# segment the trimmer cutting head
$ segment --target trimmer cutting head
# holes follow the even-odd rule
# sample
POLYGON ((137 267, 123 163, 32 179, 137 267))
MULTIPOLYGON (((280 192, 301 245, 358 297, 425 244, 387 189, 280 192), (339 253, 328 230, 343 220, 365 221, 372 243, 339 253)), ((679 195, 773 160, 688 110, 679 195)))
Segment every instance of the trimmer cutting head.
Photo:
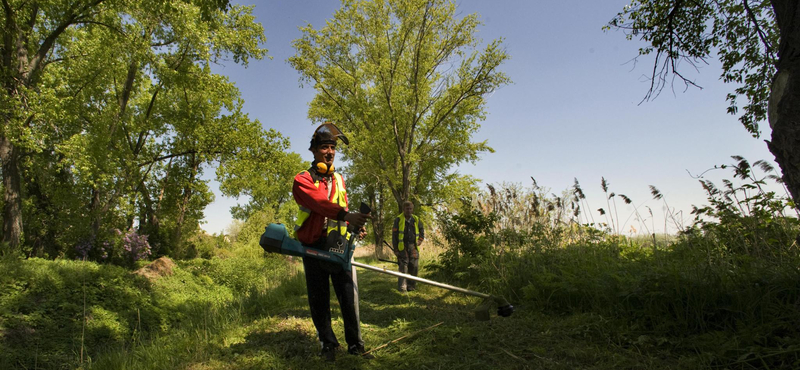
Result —
POLYGON ((498 307, 498 308, 497 312, 499 316, 505 317, 509 317, 514 312, 514 308, 513 305, 509 304, 507 305, 498 307))
POLYGON ((494 296, 490 296, 483 301, 475 310, 475 316, 477 320, 482 321, 488 321, 490 317, 489 311, 493 304, 497 304, 497 312, 498 316, 507 317, 511 316, 514 312, 514 308, 505 298, 501 297, 494 296))

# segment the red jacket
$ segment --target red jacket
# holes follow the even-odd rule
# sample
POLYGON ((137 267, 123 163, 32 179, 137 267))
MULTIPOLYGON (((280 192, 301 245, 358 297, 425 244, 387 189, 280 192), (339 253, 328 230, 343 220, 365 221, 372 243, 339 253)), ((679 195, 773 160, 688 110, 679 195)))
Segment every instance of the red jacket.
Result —
MULTIPOLYGON (((333 176, 322 176, 314 174, 314 176, 308 171, 303 171, 295 176, 292 190, 293 196, 298 205, 312 211, 310 215, 297 232, 297 239, 304 244, 312 244, 321 237, 327 235, 326 224, 326 218, 343 220, 348 210, 330 201, 336 191, 336 182, 333 176), (319 187, 315 186, 315 177, 319 182, 319 187), (331 186, 330 197, 328 197, 328 187, 331 186)), ((344 186, 344 180, 342 177, 342 183, 344 186)), ((345 195, 345 201, 347 201, 346 193, 345 195)))

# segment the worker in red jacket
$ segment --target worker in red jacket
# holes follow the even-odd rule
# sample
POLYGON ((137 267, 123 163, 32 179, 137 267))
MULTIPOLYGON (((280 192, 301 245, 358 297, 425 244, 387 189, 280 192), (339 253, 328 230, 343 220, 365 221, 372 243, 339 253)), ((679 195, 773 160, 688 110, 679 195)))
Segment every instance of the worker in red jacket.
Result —
MULTIPOLYGON (((362 239, 366 233, 364 225, 371 216, 355 212, 348 212, 346 188, 342 175, 334 170, 333 164, 338 140, 348 145, 348 140, 336 126, 331 123, 324 123, 317 128, 312 137, 309 150, 313 153, 314 159, 310 168, 295 175, 292 193, 299 207, 299 211, 294 230, 296 238, 306 247, 328 250, 331 245, 330 239, 343 237, 348 240, 350 232, 354 232, 362 239)), ((308 257, 303 257, 310 312, 322 347, 321 354, 327 361, 334 361, 339 343, 331 327, 330 296, 329 278, 332 283, 340 306, 344 324, 345 339, 348 345, 348 353, 362 356, 366 352, 360 331, 360 322, 358 314, 358 294, 352 270, 347 271, 339 264, 308 257)), ((373 357, 367 353, 366 358, 373 357)))

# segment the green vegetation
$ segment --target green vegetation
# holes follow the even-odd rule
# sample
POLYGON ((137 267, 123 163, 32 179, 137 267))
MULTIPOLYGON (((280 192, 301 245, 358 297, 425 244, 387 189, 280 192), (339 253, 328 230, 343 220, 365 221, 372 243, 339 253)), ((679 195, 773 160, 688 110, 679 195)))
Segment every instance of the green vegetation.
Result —
POLYGON ((237 88, 226 77, 212 73, 212 65, 231 62, 247 66, 250 61, 265 58, 263 26, 257 23, 250 7, 229 4, 227 0, 124 1, 50 0, 33 2, 15 1, 5 3, 0 30, 4 41, 0 51, 0 144, 3 221, 1 253, 45 258, 78 257, 97 261, 131 259, 123 254, 133 252, 135 259, 153 255, 183 256, 192 252, 186 242, 198 231, 204 208, 214 200, 204 172, 214 166, 222 194, 235 197, 249 195, 251 203, 234 208, 235 216, 244 220, 257 210, 278 209, 290 199, 291 177, 305 166, 296 153, 286 153, 289 143, 281 134, 248 117, 242 109, 244 103, 237 88))
MULTIPOLYGON (((440 233, 423 252, 423 277, 504 296, 518 308, 510 318, 493 317, 489 322, 475 321, 472 310, 481 302, 476 298, 422 284, 418 291, 404 295, 394 290, 394 277, 359 270, 363 335, 368 347, 376 349, 377 359, 367 361, 340 353, 336 366, 370 369, 397 368, 497 368, 603 369, 794 368, 800 364, 800 308, 800 254, 791 238, 800 231, 797 218, 781 216, 788 199, 757 189, 760 181, 743 158, 733 169, 736 177, 756 180, 719 189, 707 185, 710 204, 695 212, 706 217, 668 243, 653 246, 651 238, 629 238, 574 222, 577 213, 569 204, 581 200, 574 188, 564 197, 540 197, 542 188, 502 185, 463 202, 454 212, 438 215, 440 233)), ((197 243, 208 257, 178 261, 171 273, 152 279, 131 272, 145 264, 141 260, 132 268, 83 261, 3 258, 0 265, 0 362, 15 368, 154 369, 246 369, 329 368, 317 355, 318 345, 308 311, 301 263, 289 257, 263 254, 247 224, 242 224, 238 240, 232 244, 213 238, 197 243)), ((334 327, 341 340, 343 324, 333 303, 334 327)))
POLYGON ((99 368, 118 368, 135 359, 124 356, 146 348, 158 349, 154 355, 163 351, 162 364, 152 363, 153 368, 171 368, 185 359, 179 354, 194 346, 191 341, 218 335, 232 326, 241 324, 243 319, 281 308, 280 304, 295 305, 305 288, 292 264, 288 264, 282 256, 262 256, 263 252, 256 244, 233 249, 226 258, 196 259, 180 262, 172 268, 171 273, 151 280, 122 267, 91 262, 63 260, 49 261, 39 259, 17 260, 9 257, 2 260, 3 275, 0 279, 0 332, 2 336, 0 362, 16 368, 74 368, 82 365, 99 368))
MULTIPOLYGON (((0 345, 3 363, 15 369, 33 368, 46 369, 74 368, 97 369, 322 369, 331 367, 317 356, 318 346, 308 312, 302 275, 281 257, 251 260, 244 258, 197 260, 177 264, 173 274, 150 283, 122 269, 88 262, 31 260, 4 262, 3 267, 18 266, 11 274, 30 279, 31 283, 23 285, 2 281, 3 339, 0 345), (52 284, 62 288, 55 294, 44 294, 39 291, 52 284), (86 314, 83 305, 83 289, 86 293, 86 314), (95 282, 82 282, 83 275, 95 282), (68 276, 81 277, 69 282, 68 276)), ((521 304, 517 313, 509 318, 494 317, 488 322, 476 322, 471 311, 480 301, 423 284, 417 292, 405 296, 393 290, 394 278, 363 271, 360 275, 362 326, 367 347, 373 348, 440 323, 437 327, 400 340, 376 351, 377 359, 366 361, 340 353, 336 366, 366 368, 489 368, 493 367, 570 369, 579 368, 666 368, 675 362, 640 354, 634 348, 622 348, 599 340, 609 322, 593 313, 558 316, 543 313, 530 304, 521 304)), ((341 339, 343 325, 334 304, 334 327, 341 339)))
POLYGON ((375 214, 376 243, 383 239, 404 201, 411 200, 417 205, 441 202, 457 183, 474 183, 475 179, 455 171, 461 163, 476 161, 482 153, 495 151, 485 142, 475 142, 473 138, 486 114, 486 99, 497 89, 512 82, 500 67, 509 58, 501 39, 489 41, 484 47, 478 34, 481 23, 477 14, 459 15, 455 2, 443 0, 342 1, 342 6, 322 28, 316 30, 311 24, 301 28, 302 36, 293 43, 297 52, 288 62, 301 74, 302 80, 317 91, 310 104, 309 117, 315 120, 336 122, 348 135, 352 144, 340 148, 344 159, 349 161, 347 176, 349 189, 360 189, 357 200, 382 205, 375 214))
MULTIPOLYGON (((437 268, 442 276, 507 296, 514 302, 524 302, 549 315, 591 314, 600 316, 596 340, 611 342, 623 348, 634 348, 651 356, 666 356, 678 360, 681 368, 796 368, 800 363, 800 345, 798 325, 800 321, 800 255, 795 239, 800 229, 798 218, 787 216, 784 211, 794 208, 791 200, 763 189, 766 178, 779 179, 772 174, 760 179, 746 159, 734 157, 738 162, 731 167, 740 185, 726 179, 720 190, 707 180, 700 181, 708 193, 708 205, 695 209, 696 221, 668 245, 654 247, 648 239, 633 239, 579 224, 581 194, 578 185, 566 199, 537 197, 538 186, 526 194, 513 186, 490 192, 474 202, 465 201, 461 211, 454 215, 442 214, 445 251, 437 268)), ((768 173, 773 170, 763 162, 756 162, 758 168, 768 173)), ((659 199, 662 195, 654 189, 654 196, 659 199)))
MULTIPOLYGON (((0 252, 0 365, 13 369, 324 369, 307 306, 302 266, 296 258, 265 254, 256 243, 266 223, 280 221, 291 225, 298 208, 290 196, 291 177, 305 165, 298 154, 286 152, 288 140, 246 116, 238 90, 226 78, 211 73, 211 65, 227 59, 243 64, 266 57, 263 29, 247 7, 232 5, 226 0, 44 1, 4 1, 0 71, 0 144, 3 221, 0 252), (202 212, 213 196, 201 174, 213 165, 223 194, 252 200, 232 209, 237 221, 225 236, 199 233, 202 212)), ((511 81, 498 68, 509 57, 497 39, 478 52, 477 15, 456 16, 456 6, 447 0, 347 1, 324 28, 304 27, 290 62, 318 92, 308 111, 313 120, 334 120, 352 134, 353 145, 341 149, 351 164, 348 179, 351 204, 364 200, 376 209, 372 232, 379 244, 396 211, 392 204, 411 199, 419 205, 430 231, 422 257, 423 277, 505 297, 519 309, 513 316, 479 323, 471 315, 479 300, 430 286, 403 295, 393 289, 395 278, 366 271, 359 273, 363 337, 378 357, 370 362, 340 353, 336 366, 345 368, 552 369, 800 369, 800 224, 795 201, 767 189, 767 181, 777 180, 797 199, 797 178, 794 166, 780 178, 766 162, 734 157, 733 178, 719 185, 701 179, 709 203, 695 208, 690 226, 667 211, 665 217, 681 231, 676 235, 660 235, 641 209, 620 218, 618 204, 632 204, 630 197, 613 192, 602 178, 605 205, 590 207, 578 182, 558 196, 537 185, 501 184, 479 191, 475 179, 447 171, 492 149, 485 143, 471 140, 485 114, 484 96, 511 81), (624 236, 635 224, 644 234, 624 236)), ((700 61, 718 47, 726 81, 745 84, 728 98, 735 114, 737 95, 749 99, 741 120, 754 136, 767 112, 768 81, 798 82, 797 69, 776 57, 777 50, 798 50, 786 18, 797 6, 790 0, 754 2, 700 1, 703 7, 661 0, 634 1, 609 26, 630 29, 652 45, 640 54, 655 52, 657 70, 649 97, 658 94, 675 60, 700 61), (668 41, 684 36, 686 43, 677 46, 668 41), (699 31, 714 25, 710 36, 699 31)), ((798 94, 779 95, 771 148, 782 166, 795 150, 791 107, 798 94)), ((342 339, 342 323, 333 304, 334 328, 342 339)), ((651 187, 653 198, 666 203, 658 189, 651 187)))

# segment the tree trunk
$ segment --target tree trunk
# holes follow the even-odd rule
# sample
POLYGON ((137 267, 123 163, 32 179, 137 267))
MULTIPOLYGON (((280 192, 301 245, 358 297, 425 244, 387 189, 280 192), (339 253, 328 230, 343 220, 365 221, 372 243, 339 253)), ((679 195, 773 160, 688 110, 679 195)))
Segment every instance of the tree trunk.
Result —
POLYGON ((3 227, 3 235, 2 242, 11 251, 15 251, 19 250, 23 225, 22 216, 22 207, 21 186, 19 166, 19 155, 18 150, 14 145, 6 136, 0 137, 0 159, 2 162, 2 168, 4 192, 3 227))
POLYGON ((767 143, 782 171, 784 183, 794 200, 796 208, 800 209, 800 6, 796 0, 772 0, 780 35, 780 41, 776 75, 773 81, 771 94, 769 102, 769 122, 772 129, 772 138, 767 143))
POLYGON ((195 180, 197 172, 199 168, 200 162, 196 160, 196 155, 192 153, 191 160, 192 170, 187 185, 184 187, 182 203, 179 207, 179 211, 176 222, 176 227, 173 236, 173 248, 175 248, 181 244, 182 234, 182 229, 185 218, 186 211, 189 205, 189 201, 191 200, 193 183, 195 180))
POLYGON ((91 227, 91 232, 90 239, 94 242, 99 234, 101 225, 101 197, 100 190, 95 186, 92 190, 92 196, 90 206, 90 217, 92 218, 91 227))
POLYGON ((370 198, 369 200, 373 210, 372 217, 373 215, 372 222, 374 234, 374 241, 375 245, 374 254, 376 258, 385 258, 388 256, 387 251, 383 242, 386 238, 385 233, 385 227, 388 215, 385 206, 387 203, 383 195, 384 185, 379 183, 370 193, 370 198))

